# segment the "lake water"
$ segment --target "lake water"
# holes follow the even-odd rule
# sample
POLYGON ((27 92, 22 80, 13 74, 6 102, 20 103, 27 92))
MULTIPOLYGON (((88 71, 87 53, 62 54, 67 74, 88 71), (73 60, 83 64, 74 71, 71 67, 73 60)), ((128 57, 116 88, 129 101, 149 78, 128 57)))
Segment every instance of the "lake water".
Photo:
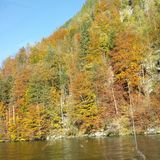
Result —
MULTIPOLYGON (((46 141, 38 142, 28 142, 8 143, 0 143, 0 160, 139 160, 144 159, 135 151, 133 143, 133 137, 115 137, 113 138, 78 138, 72 139, 56 140, 52 142, 44 142, 46 141)), ((138 136, 138 146, 142 153, 146 156, 146 160, 160 160, 160 136, 138 136)))

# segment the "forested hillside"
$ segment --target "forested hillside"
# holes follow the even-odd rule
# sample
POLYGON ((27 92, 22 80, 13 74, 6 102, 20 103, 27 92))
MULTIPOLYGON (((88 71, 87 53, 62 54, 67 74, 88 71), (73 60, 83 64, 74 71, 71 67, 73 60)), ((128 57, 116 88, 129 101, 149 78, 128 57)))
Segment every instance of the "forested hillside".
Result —
POLYGON ((115 130, 118 135, 132 134, 130 112, 133 109, 137 133, 143 133, 149 128, 156 128, 160 130, 160 0, 87 0, 81 11, 50 36, 35 45, 29 45, 19 50, 15 57, 10 57, 5 60, 0 71, 0 140, 11 140, 11 141, 44 139, 50 135, 77 135, 90 134, 99 131, 115 130))

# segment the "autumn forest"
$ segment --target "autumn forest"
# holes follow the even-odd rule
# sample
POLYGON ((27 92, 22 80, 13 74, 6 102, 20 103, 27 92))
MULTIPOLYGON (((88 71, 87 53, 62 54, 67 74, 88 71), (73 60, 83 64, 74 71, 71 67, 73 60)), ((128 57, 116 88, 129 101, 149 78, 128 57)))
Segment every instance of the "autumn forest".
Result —
POLYGON ((0 70, 0 141, 16 141, 39 140, 45 140, 47 137, 60 135, 65 136, 77 136, 93 134, 97 132, 106 132, 107 136, 114 135, 128 135, 132 134, 132 123, 131 114, 133 114, 137 133, 142 134, 146 133, 149 128, 154 128, 160 133, 160 36, 160 0, 87 0, 80 12, 58 29, 54 33, 48 37, 43 39, 38 43, 21 48, 15 57, 10 57, 5 60, 0 70))

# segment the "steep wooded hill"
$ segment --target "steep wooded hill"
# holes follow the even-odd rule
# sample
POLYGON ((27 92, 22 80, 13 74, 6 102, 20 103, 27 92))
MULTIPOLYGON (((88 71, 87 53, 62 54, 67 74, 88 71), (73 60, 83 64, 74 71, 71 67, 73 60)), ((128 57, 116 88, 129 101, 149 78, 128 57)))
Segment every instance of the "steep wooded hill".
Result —
POLYGON ((13 141, 26 140, 44 139, 49 135, 75 135, 90 134, 99 131, 106 131, 108 135, 113 134, 123 135, 126 134, 132 134, 131 126, 130 109, 133 108, 136 128, 138 133, 144 133, 149 128, 153 127, 158 130, 160 127, 160 38, 160 0, 133 0, 87 0, 81 11, 50 36, 33 46, 28 46, 20 49, 16 56, 6 59, 0 71, 0 139, 13 141))

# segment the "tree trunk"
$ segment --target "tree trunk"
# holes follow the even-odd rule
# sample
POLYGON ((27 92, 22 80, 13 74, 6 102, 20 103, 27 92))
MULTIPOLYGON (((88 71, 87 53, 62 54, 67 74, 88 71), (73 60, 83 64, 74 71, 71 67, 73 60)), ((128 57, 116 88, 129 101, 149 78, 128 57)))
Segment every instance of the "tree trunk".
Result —
POLYGON ((63 108, 63 89, 61 88, 60 102, 60 109, 61 115, 62 125, 64 123, 64 119, 63 108))
POLYGON ((16 124, 15 111, 15 106, 13 104, 12 109, 13 114, 12 112, 13 116, 12 114, 13 118, 13 124, 16 124))
POLYGON ((11 121, 10 122, 11 115, 11 111, 9 106, 8 113, 8 119, 9 125, 11 121))
POLYGON ((135 146, 136 150, 138 150, 137 138, 136 133, 135 125, 134 114, 132 102, 131 94, 129 82, 127 80, 128 87, 129 101, 130 111, 132 122, 132 126, 134 138, 135 146))
POLYGON ((112 94, 114 102, 115 110, 116 114, 118 114, 118 110, 117 103, 114 92, 114 89, 112 85, 112 94))

